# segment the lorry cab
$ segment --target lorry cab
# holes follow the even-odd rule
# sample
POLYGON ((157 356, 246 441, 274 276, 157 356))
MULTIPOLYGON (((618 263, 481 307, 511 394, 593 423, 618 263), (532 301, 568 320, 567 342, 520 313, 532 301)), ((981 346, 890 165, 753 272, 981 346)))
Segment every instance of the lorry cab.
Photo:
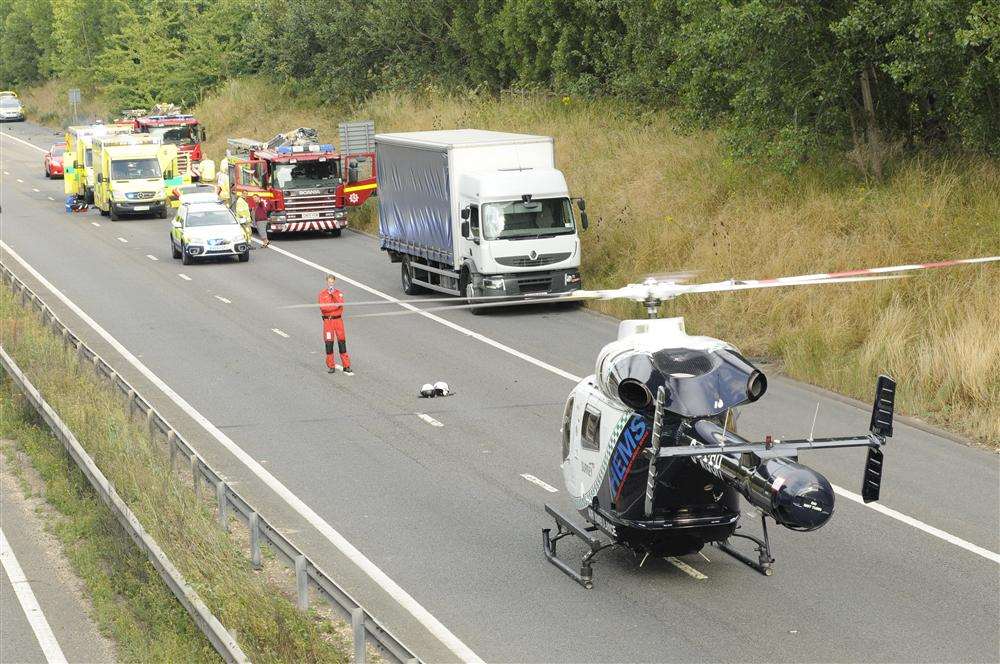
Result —
POLYGON ((459 184, 459 203, 463 220, 460 235, 461 256, 475 266, 476 273, 483 275, 479 290, 510 291, 502 276, 487 278, 487 275, 502 275, 516 268, 520 273, 516 279, 518 294, 553 292, 553 271, 570 270, 557 276, 563 279, 562 287, 578 283, 580 244, 573 207, 563 173, 554 169, 524 169, 467 174, 461 177, 459 184))
POLYGON ((96 173, 94 195, 94 202, 102 214, 116 220, 125 215, 155 215, 165 219, 168 212, 167 191, 185 183, 183 178, 176 176, 177 156, 176 146, 161 144, 159 140, 148 136, 129 135, 96 137, 94 144, 94 166, 96 173))

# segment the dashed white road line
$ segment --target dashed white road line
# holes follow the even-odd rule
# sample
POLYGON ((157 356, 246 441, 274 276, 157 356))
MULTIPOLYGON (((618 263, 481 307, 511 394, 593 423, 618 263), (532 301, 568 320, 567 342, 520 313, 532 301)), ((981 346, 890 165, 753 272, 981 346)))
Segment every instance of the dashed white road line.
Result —
POLYGON ((119 241, 123 243, 128 243, 128 240, 124 238, 119 236, 119 237, 115 238, 119 241))
POLYGON ((418 412, 414 414, 425 422, 435 427, 443 427, 444 425, 439 421, 427 414, 418 412))
POLYGON ((231 304, 232 302, 231 300, 221 296, 217 295, 213 296, 218 300, 226 304, 231 304))
POLYGON ((92 226, 100 228, 101 226, 102 225, 97 222, 92 222, 94 221, 90 222, 92 226))
POLYGON ((552 493, 557 493, 559 490, 533 475, 529 474, 521 474, 520 476, 531 483, 536 485, 540 487, 546 491, 552 493))
POLYGON ((34 188, 33 186, 32 191, 36 193, 40 193, 40 190, 36 188, 34 188))
POLYGON ((284 338, 288 338, 291 336, 278 328, 271 328, 271 331, 280 336, 284 338))
POLYGON ((7 171, 3 171, 3 174, 5 175, 9 175, 11 174, 7 171))
POLYGON ((187 415, 200 425, 329 541, 463 662, 481 664, 483 660, 443 624, 292 491, 168 385, 108 332, 4 242, 0 240, 0 247, 16 260, 20 265, 116 350, 119 354, 187 415))
POLYGON ((19 183, 23 183, 24 181, 23 179, 17 178, 16 182, 17 181, 19 183))
MULTIPOLYGON (((513 348, 491 338, 436 315, 421 310, 417 307, 324 266, 272 244, 268 246, 275 252, 321 272, 334 275, 340 280, 396 305, 400 306, 426 318, 568 380, 574 382, 579 382, 583 378, 513 348)), ((1000 565, 1000 553, 979 546, 913 518, 878 503, 864 503, 860 496, 836 485, 832 485, 835 493, 862 506, 873 510, 994 562, 1000 565)))
POLYGON ((55 198, 51 196, 46 197, 51 201, 55 201, 55 198))
POLYGON ((158 261, 158 259, 156 256, 149 254, 147 254, 146 257, 153 261, 158 261))
POLYGON ((178 277, 184 280, 188 281, 192 281, 192 278, 187 275, 183 273, 178 273, 178 277))
POLYGON ((47 621, 24 573, 4 533, 0 529, 0 563, 5 571, 28 622, 33 631, 48 664, 65 664, 67 660, 60 647, 47 621))
POLYGON ((695 568, 675 557, 667 557, 666 560, 676 567, 690 576, 698 580, 704 580, 708 578, 707 576, 695 568))

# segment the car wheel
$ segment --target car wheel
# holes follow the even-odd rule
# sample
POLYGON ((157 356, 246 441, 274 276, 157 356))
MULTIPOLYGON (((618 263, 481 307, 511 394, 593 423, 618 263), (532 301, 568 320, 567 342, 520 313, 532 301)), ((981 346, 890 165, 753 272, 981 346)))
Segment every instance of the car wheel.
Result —
POLYGON ((246 251, 240 254, 238 254, 238 258, 239 262, 248 262, 250 258, 250 254, 249 250, 246 251))
POLYGON ((44 170, 44 174, 47 179, 51 179, 53 177, 47 167, 44 170))
POLYGON ((181 259, 183 265, 191 265, 193 261, 192 257, 187 251, 185 245, 181 244, 181 259))
POLYGON ((171 250, 172 258, 175 259, 181 258, 181 251, 177 249, 178 248, 171 237, 171 250))
POLYGON ((401 263, 401 283, 403 292, 408 295, 417 295, 425 292, 425 289, 413 283, 413 270, 410 261, 408 257, 404 257, 401 263))

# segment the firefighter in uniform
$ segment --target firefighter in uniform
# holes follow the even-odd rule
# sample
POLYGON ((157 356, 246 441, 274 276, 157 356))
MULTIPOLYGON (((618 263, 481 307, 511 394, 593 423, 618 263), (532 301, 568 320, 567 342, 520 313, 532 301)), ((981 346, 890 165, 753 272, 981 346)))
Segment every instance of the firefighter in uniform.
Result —
POLYGON ((353 375, 350 363, 350 357, 346 350, 346 341, 345 330, 342 319, 344 298, 342 292, 335 288, 336 277, 329 273, 326 278, 326 287, 318 294, 318 301, 323 322, 323 330, 327 365, 329 373, 334 373, 336 369, 334 357, 334 342, 338 343, 338 349, 345 375, 353 375))

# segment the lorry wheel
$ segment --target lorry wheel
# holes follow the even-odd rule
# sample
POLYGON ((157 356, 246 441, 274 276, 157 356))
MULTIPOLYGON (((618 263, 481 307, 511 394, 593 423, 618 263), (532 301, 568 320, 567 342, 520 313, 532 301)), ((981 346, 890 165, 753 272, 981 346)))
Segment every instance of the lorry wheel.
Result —
POLYGON ((417 295, 425 292, 425 289, 413 283, 413 270, 409 259, 406 256, 401 263, 401 282, 403 292, 408 295, 417 295))
POLYGON ((160 219, 167 219, 168 217, 168 206, 164 205, 159 212, 159 215, 158 215, 160 219))
MULTIPOLYGON (((476 300, 473 288, 471 275, 467 270, 463 270, 461 274, 459 290, 465 294, 466 304, 482 304, 482 302, 476 300)), ((482 315, 486 310, 485 306, 478 308, 470 308, 468 311, 473 315, 482 315)))

